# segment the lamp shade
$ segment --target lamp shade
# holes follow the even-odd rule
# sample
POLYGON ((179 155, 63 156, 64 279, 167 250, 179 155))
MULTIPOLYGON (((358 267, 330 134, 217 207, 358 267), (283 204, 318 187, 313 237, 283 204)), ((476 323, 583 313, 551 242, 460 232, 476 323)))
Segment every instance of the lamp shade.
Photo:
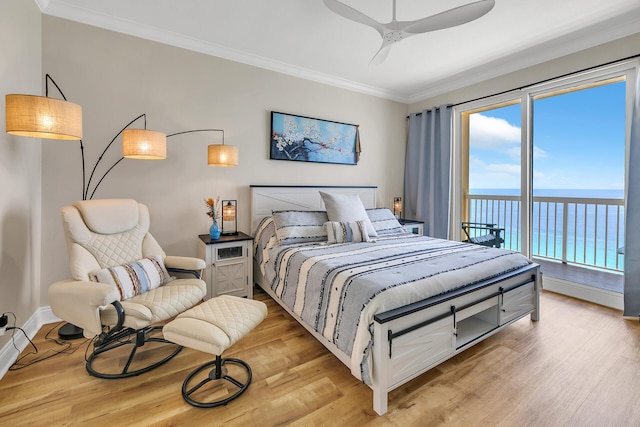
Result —
POLYGON ((237 200, 222 200, 222 235, 237 235, 237 200))
POLYGON ((149 159, 153 160, 162 159, 166 159, 166 135, 160 132, 143 129, 125 129, 122 133, 122 149, 124 158, 139 159, 149 159))
POLYGON ((394 215, 398 216, 402 214, 403 208, 402 198, 400 197, 394 197, 393 204, 393 209, 394 215))
POLYGON ((238 148, 234 146, 221 144, 208 145, 208 166, 234 167, 238 165, 238 148))
POLYGON ((82 107, 77 104, 53 98, 31 95, 7 94, 5 98, 6 116, 6 131, 10 134, 38 138, 66 140, 82 140, 82 107))

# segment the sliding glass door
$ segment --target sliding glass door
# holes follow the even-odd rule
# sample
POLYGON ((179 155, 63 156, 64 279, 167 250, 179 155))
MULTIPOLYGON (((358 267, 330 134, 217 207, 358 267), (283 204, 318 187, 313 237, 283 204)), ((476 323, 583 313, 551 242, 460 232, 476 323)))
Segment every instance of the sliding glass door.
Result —
POLYGON ((521 229, 520 225, 521 213, 521 178, 522 174, 521 157, 522 146, 521 137, 521 110, 519 101, 504 104, 492 105, 484 109, 472 111, 465 116, 468 127, 468 138, 465 145, 465 162, 468 175, 463 185, 463 198, 464 204, 462 220, 472 223, 463 238, 473 237, 487 233, 489 227, 494 227, 500 230, 500 238, 504 241, 501 247, 520 251, 521 229))
POLYGON ((625 99, 626 85, 623 77, 571 88, 534 97, 533 142, 534 165, 533 186, 533 224, 532 247, 533 255, 544 259, 619 272, 623 271, 623 263, 625 163, 625 99))
POLYGON ((629 144, 631 104, 632 97, 627 82, 634 69, 635 64, 621 64, 553 81, 456 106, 454 110, 453 185, 451 235, 463 240, 467 238, 460 224, 465 221, 489 225, 499 229, 504 240, 500 247, 522 252, 541 264, 548 284, 553 281, 552 277, 568 282, 592 285, 591 277, 603 273, 608 291, 622 292, 622 274, 624 262, 625 194, 626 160, 629 144), (575 274, 576 269, 587 272, 575 274))

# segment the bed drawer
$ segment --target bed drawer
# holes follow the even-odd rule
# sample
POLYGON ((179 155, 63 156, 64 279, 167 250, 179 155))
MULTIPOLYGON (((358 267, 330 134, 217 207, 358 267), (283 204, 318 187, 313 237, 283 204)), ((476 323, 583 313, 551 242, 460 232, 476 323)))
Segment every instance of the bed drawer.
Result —
POLYGON ((402 380, 406 380, 407 376, 417 372, 421 372, 428 369, 454 353, 456 349, 455 342, 453 316, 448 316, 401 336, 394 338, 390 344, 392 348, 392 359, 390 365, 391 369, 386 373, 389 377, 389 384, 393 385, 402 380))
POLYGON ((534 283, 532 282, 527 284, 506 292, 502 296, 502 302, 500 312, 500 325, 504 324, 534 310, 535 306, 535 294, 534 283))

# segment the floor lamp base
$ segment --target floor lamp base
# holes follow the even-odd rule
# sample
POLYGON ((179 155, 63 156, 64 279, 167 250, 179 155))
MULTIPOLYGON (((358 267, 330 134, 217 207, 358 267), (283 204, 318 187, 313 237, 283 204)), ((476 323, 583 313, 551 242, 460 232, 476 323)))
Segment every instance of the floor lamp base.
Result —
POLYGON ((65 323, 64 325, 59 328, 58 333, 59 338, 65 340, 70 340, 79 339, 84 337, 83 333, 83 329, 69 323, 65 323))

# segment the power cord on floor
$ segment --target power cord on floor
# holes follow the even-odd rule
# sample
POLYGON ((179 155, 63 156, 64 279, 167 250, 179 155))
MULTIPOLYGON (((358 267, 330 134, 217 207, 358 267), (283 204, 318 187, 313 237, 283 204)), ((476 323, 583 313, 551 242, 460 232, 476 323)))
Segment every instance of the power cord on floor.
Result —
POLYGON ((50 349, 43 353, 41 356, 28 361, 23 361, 29 356, 36 355, 40 352, 37 347, 22 328, 16 326, 16 317, 14 313, 4 313, 13 315, 13 326, 6 327, 6 331, 12 331, 11 339, 14 347, 18 352, 18 356, 15 362, 10 366, 9 370, 12 371, 19 370, 48 359, 60 354, 73 354, 78 348, 84 344, 85 340, 76 345, 69 341, 60 341, 55 338, 48 336, 64 322, 59 322, 53 325, 46 334, 44 338, 48 341, 51 341, 64 348, 60 350, 56 350, 50 349), (20 356, 20 351, 16 343, 15 330, 22 332, 24 336, 29 342, 32 348, 32 350, 20 356))

